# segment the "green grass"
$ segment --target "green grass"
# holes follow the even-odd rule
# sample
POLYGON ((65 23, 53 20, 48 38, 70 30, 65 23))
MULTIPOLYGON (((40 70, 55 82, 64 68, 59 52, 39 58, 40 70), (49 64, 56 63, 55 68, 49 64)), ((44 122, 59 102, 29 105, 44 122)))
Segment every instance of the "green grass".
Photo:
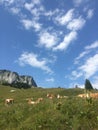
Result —
POLYGON ((8 86, 2 86, 1 84, 0 89, 0 130, 98 130, 98 99, 94 100, 94 98, 91 104, 88 103, 85 99, 77 98, 77 95, 84 92, 84 90, 79 88, 75 89, 52 88, 50 89, 35 88, 29 89, 20 89, 12 88, 8 86), (38 104, 34 105, 28 105, 26 99, 28 98, 32 98, 35 100, 40 97, 44 98, 44 100, 38 104), (53 100, 49 99, 46 97, 47 93, 52 93, 56 95, 59 94, 63 96, 68 96, 68 98, 59 99, 55 98, 53 100), (5 106, 4 101, 7 98, 14 98, 15 101, 13 105, 5 106), (13 89, 17 91, 13 92, 9 91, 13 89))

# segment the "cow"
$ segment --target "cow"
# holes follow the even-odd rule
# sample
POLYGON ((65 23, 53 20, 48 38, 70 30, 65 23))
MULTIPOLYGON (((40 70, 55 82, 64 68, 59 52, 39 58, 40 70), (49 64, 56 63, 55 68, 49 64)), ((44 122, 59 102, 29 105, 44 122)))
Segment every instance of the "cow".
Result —
POLYGON ((29 105, 30 104, 37 104, 41 102, 42 100, 43 102, 43 98, 39 98, 35 101, 32 101, 31 97, 30 99, 27 99, 29 105))
POLYGON ((14 103, 14 99, 10 98, 6 99, 5 100, 5 105, 9 105, 14 103))
POLYGON ((28 104, 36 104, 36 102, 34 101, 32 101, 31 97, 30 99, 26 99, 28 100, 28 104))
POLYGON ((38 98, 37 101, 41 102, 42 100, 43 102, 43 98, 38 98))
POLYGON ((98 93, 92 93, 91 92, 90 97, 94 98, 98 98, 98 93))
POLYGON ((86 94, 79 94, 78 97, 85 98, 86 98, 86 94))
POLYGON ((53 99, 55 96, 55 95, 48 93, 47 96, 49 99, 53 99))
POLYGON ((57 99, 62 99, 63 97, 58 94, 57 97, 57 99))
POLYGON ((94 98, 98 98, 98 93, 88 93, 90 94, 86 93, 88 94, 79 94, 78 97, 85 98, 91 98, 89 97, 94 98))

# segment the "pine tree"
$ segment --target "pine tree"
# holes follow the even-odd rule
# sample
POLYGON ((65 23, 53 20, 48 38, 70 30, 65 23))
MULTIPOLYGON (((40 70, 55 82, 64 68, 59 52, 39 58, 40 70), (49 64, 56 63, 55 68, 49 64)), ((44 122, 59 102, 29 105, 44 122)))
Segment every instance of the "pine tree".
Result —
POLYGON ((92 85, 88 79, 85 80, 85 85, 86 95, 86 99, 89 104, 91 104, 92 103, 92 99, 90 95, 90 91, 93 90, 93 86, 92 85))
POLYGON ((92 85, 88 79, 86 79, 85 82, 85 89, 90 91, 93 90, 93 86, 92 85))

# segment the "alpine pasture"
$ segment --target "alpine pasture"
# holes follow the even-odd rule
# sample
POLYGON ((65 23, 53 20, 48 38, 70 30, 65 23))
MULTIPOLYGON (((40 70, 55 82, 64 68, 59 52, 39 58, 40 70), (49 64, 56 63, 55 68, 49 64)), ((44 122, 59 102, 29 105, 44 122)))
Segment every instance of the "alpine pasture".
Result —
MULTIPOLYGON (((43 88, 39 88, 19 89, 13 88, 9 86, 6 86, 0 85, 0 130, 98 130, 98 98, 92 98, 90 103, 89 101, 84 98, 79 97, 78 95, 80 94, 84 94, 84 89, 76 88, 69 89, 59 88, 46 88, 48 89, 43 88), (13 103, 5 103, 6 99, 13 99, 13 103), (53 95, 51 99, 49 95, 53 95)), ((92 93, 98 92, 97 90, 93 90, 92 93)))

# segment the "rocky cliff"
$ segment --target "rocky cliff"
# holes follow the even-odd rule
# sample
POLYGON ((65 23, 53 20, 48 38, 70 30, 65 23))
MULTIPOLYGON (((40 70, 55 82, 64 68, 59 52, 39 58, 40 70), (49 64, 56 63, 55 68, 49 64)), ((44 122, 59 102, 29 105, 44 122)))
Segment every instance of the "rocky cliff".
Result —
POLYGON ((11 87, 24 88, 37 87, 37 85, 33 78, 30 76, 25 76, 27 75, 20 76, 18 73, 9 71, 10 70, 0 70, 0 82, 1 84, 5 84, 8 85, 6 84, 13 86, 11 87))

